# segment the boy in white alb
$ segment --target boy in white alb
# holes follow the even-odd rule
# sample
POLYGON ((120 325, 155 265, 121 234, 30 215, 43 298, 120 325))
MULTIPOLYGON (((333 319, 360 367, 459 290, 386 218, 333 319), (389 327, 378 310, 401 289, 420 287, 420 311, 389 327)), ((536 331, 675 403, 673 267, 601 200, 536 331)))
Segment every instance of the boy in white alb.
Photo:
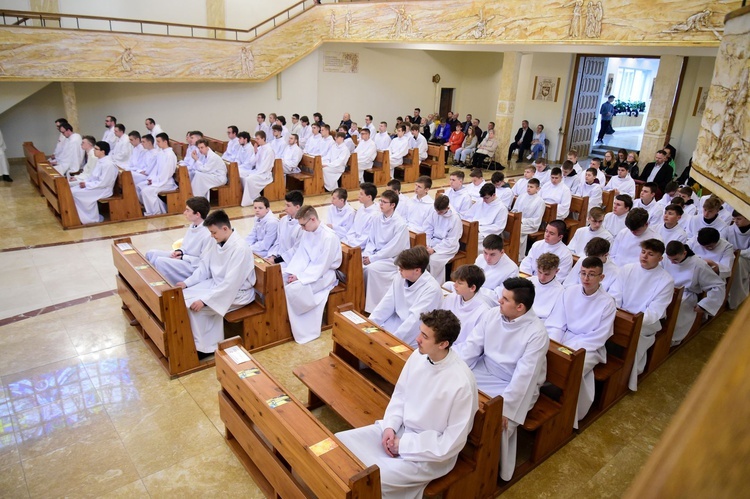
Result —
POLYGON ((524 172, 522 178, 516 180, 511 190, 514 196, 519 197, 522 195, 528 193, 526 188, 529 180, 534 178, 534 174, 536 170, 533 166, 530 165, 525 167, 524 172))
POLYGON ((332 193, 330 206, 328 212, 328 227, 331 228, 342 241, 353 225, 355 217, 355 211, 347 201, 348 193, 344 188, 336 188, 332 193))
POLYGON ((285 140, 288 142, 282 151, 281 160, 282 158, 282 166, 285 174, 294 173, 300 173, 299 165, 303 155, 303 151, 298 144, 298 136, 295 134, 290 134, 285 140))
POLYGON ((492 174, 490 182, 495 186, 497 196, 506 207, 509 211, 510 210, 514 201, 514 196, 510 185, 505 180, 505 175, 501 172, 497 171, 492 174))
POLYGON ((588 242, 584 248, 583 254, 563 282, 564 287, 568 287, 581 284, 580 274, 584 257, 597 257, 603 264, 604 278, 600 284, 603 290, 609 293, 613 285, 619 274, 619 268, 609 258, 610 242, 600 237, 594 237, 588 242))
POLYGON ((401 124, 396 127, 396 137, 392 139, 388 147, 390 164, 390 177, 394 178, 395 166, 403 166, 403 158, 409 153, 409 139, 405 125, 401 124))
POLYGON ((285 291, 290 324, 294 339, 298 343, 303 344, 318 338, 321 332, 323 314, 330 290, 334 288, 338 282, 336 272, 342 261, 342 253, 339 238, 329 227, 321 223, 314 208, 308 205, 300 207, 296 217, 303 232, 297 249, 284 271, 285 291))
POLYGON ((603 190, 606 191, 614 191, 614 195, 627 194, 633 198, 635 197, 635 188, 636 190, 635 182, 630 175, 629 170, 626 164, 622 164, 618 166, 617 175, 610 178, 609 182, 606 185, 603 190))
POLYGON ((728 303, 729 309, 736 310, 747 297, 750 292, 750 221, 736 210, 732 212, 733 218, 733 223, 727 230, 727 241, 736 250, 740 250, 739 260, 736 273, 734 275, 730 289, 728 303))
POLYGON ((533 284, 535 288, 534 311, 541 320, 545 322, 564 290, 562 283, 555 277, 558 276, 560 260, 558 256, 552 253, 542 253, 536 260, 536 268, 534 274, 529 279, 533 284))
POLYGON ((360 206, 355 213, 352 225, 345 235, 342 239, 343 243, 351 247, 359 247, 364 250, 370 234, 374 217, 377 217, 380 213, 379 204, 374 203, 374 200, 377 196, 377 188, 374 184, 365 182, 360 184, 360 187, 358 199, 360 206))
POLYGON ((556 166, 550 173, 550 181, 542 186, 540 194, 545 203, 553 204, 557 204, 557 220, 564 220, 569 214, 572 197, 570 190, 562 181, 562 170, 556 166))
POLYGON ((656 198, 658 187, 655 183, 648 182, 642 187, 639 199, 634 200, 633 207, 636 208, 641 208, 647 211, 649 215, 648 221, 649 225, 655 225, 662 219, 663 213, 663 206, 659 204, 656 198))
POLYGON ((269 250, 266 259, 267 263, 280 263, 283 270, 292 258, 298 246, 302 231, 297 219, 296 215, 303 203, 304 199, 302 192, 297 190, 288 192, 285 196, 285 214, 279 219, 278 226, 277 237, 273 247, 269 250))
POLYGON ((486 184, 486 182, 483 176, 483 171, 480 169, 473 169, 470 173, 470 183, 465 186, 465 189, 467 189, 467 194, 472 198, 474 202, 479 202, 481 197, 480 192, 481 188, 486 184))
POLYGON ((403 250, 394 261, 399 273, 392 281, 382 299, 372 312, 369 319, 411 346, 416 346, 416 342, 419 331, 419 318, 420 314, 440 307, 443 295, 441 287, 426 269, 429 263, 429 255, 425 247, 420 246, 403 250))
POLYGON ((191 197, 186 202, 186 207, 183 213, 189 224, 181 245, 179 249, 170 252, 161 250, 149 250, 145 256, 149 263, 160 272, 171 285, 184 280, 194 273, 199 264, 201 256, 211 245, 215 243, 207 227, 203 225, 204 220, 208 215, 210 208, 209 202, 203 197, 191 197))
POLYGON ((383 418, 371 425, 335 434, 337 438, 367 466, 377 465, 380 471, 381 497, 421 498, 426 485, 432 480, 448 473, 455 465, 458 455, 466 443, 478 405, 478 394, 476 381, 463 360, 455 354, 451 346, 459 334, 460 324, 450 311, 434 310, 421 315, 417 343, 420 347, 410 355, 400 375, 383 418))
POLYGON ((441 286, 445 281, 445 266, 455 256, 459 249, 459 241, 462 235, 463 227, 461 219, 450 207, 448 197, 440 194, 433 203, 433 209, 426 221, 425 228, 427 250, 430 256, 428 269, 430 273, 441 286))
POLYGON ((509 482, 515 469, 517 426, 524 423, 528 412, 537 400, 540 387, 546 379, 546 357, 549 346, 549 338, 543 323, 532 309, 535 293, 533 284, 524 278, 511 278, 504 281, 500 306, 493 308, 484 314, 478 326, 471 331, 466 341, 456 347, 457 353, 463 358, 474 374, 479 389, 492 397, 503 396, 503 422, 502 426, 500 478, 509 482))
POLYGON ((605 229, 615 238, 625 226, 626 217, 633 206, 633 200, 628 194, 618 194, 613 201, 613 211, 606 214, 603 223, 605 229))
POLYGON ((480 290, 485 282, 485 275, 481 268, 475 265, 462 265, 451 274, 452 292, 443 297, 441 308, 453 312, 460 320, 461 332, 455 344, 464 342, 472 330, 477 327, 483 314, 491 308, 480 294, 480 290))
POLYGON ((704 227, 698 231, 698 235, 688 241, 688 245, 695 253, 706 261, 714 272, 724 279, 728 279, 731 274, 735 260, 734 247, 726 240, 722 238, 718 230, 711 227, 704 227))
POLYGON ((238 159, 241 147, 238 138, 238 134, 239 130, 237 126, 231 124, 227 129, 228 142, 224 153, 220 158, 228 162, 236 162, 238 159))
POLYGON ((574 164, 570 161, 565 160, 562 165, 561 169, 563 173, 563 182, 568 186, 571 191, 574 195, 580 183, 584 182, 581 176, 574 169, 574 164))
POLYGON ((680 224, 683 213, 683 208, 675 204, 670 204, 665 207, 662 221, 653 226, 654 231, 661 236, 664 243, 667 244, 672 241, 678 241, 682 243, 687 243, 689 237, 680 224))
POLYGON ((114 146, 109 155, 116 166, 121 167, 127 166, 133 149, 128 136, 125 132, 126 130, 124 124, 118 123, 115 127, 115 134, 116 140, 114 146))
POLYGON ((479 224, 479 238, 478 244, 481 249, 481 241, 490 234, 502 234, 507 223, 508 216, 508 212, 503 202, 497 199, 495 186, 491 183, 485 183, 480 190, 480 199, 474 206, 469 214, 468 221, 477 221, 479 224))
POLYGON ((429 190, 432 185, 432 179, 428 176, 420 176, 415 183, 415 194, 413 198, 409 198, 409 205, 407 211, 407 222, 410 230, 418 233, 425 232, 427 221, 433 211, 434 200, 429 194, 429 190))
MULTIPOLYGON (((590 208, 599 207, 603 204, 602 197, 602 189, 601 185, 595 182, 596 178, 596 173, 594 168, 588 168, 585 173, 583 181, 578 183, 573 193, 574 194, 580 197, 588 197, 589 201, 588 205, 590 208)), ((559 212, 559 206, 558 208, 558 214, 559 212)))
POLYGON ((585 349, 585 355, 582 380, 578 398, 577 417, 573 428, 578 428, 578 424, 587 414, 594 400, 595 392, 594 367, 600 363, 606 363, 606 340, 613 335, 616 308, 614 299, 602 289, 601 284, 604 278, 604 271, 602 261, 595 257, 587 257, 582 260, 580 275, 581 284, 566 288, 553 308, 545 323, 548 332, 551 339, 575 351, 581 348, 585 349))
POLYGON ((539 230, 546 207, 544 201, 539 194, 540 184, 538 179, 532 178, 527 182, 526 193, 518 197, 513 207, 513 212, 521 213, 522 219, 520 233, 520 239, 518 260, 523 259, 526 253, 527 239, 527 235, 535 232, 539 230))
POLYGON ((79 218, 82 224, 98 223, 104 221, 104 217, 99 212, 97 200, 112 196, 114 187, 118 176, 118 169, 106 153, 109 143, 101 141, 96 144, 94 151, 97 158, 97 163, 90 177, 85 181, 81 181, 76 184, 72 185, 70 189, 79 218))
POLYGON ((338 132, 335 138, 335 142, 322 157, 323 176, 324 186, 326 190, 330 192, 338 187, 338 182, 345 170, 351 153, 344 143, 346 136, 343 132, 338 132))
POLYGON ((260 131, 255 134, 257 147, 255 153, 255 167, 249 171, 247 175, 241 178, 243 185, 243 194, 241 206, 250 206, 255 198, 257 198, 265 187, 273 182, 273 169, 276 156, 271 146, 266 143, 266 136, 264 132, 260 131))
POLYGON ((565 244, 562 242, 567 232, 567 228, 564 222, 560 220, 554 220, 545 227, 544 239, 536 242, 532 246, 528 254, 521 262, 519 266, 520 271, 529 275, 535 275, 537 270, 536 260, 544 253, 552 253, 558 256, 560 260, 558 277, 560 281, 563 281, 570 271, 573 265, 572 254, 565 244))
POLYGON ((598 207, 590 208, 587 220, 588 226, 584 228, 580 228, 575 232, 573 237, 568 244, 568 248, 573 255, 584 256, 584 248, 589 241, 595 237, 599 237, 605 239, 611 244, 615 238, 603 227, 603 222, 605 215, 604 209, 598 207))
POLYGON ((656 239, 661 240, 661 236, 649 227, 648 221, 649 217, 648 212, 642 208, 635 208, 626 215, 626 227, 616 234, 612 247, 611 256, 614 263, 620 267, 630 263, 634 263, 639 260, 641 253, 641 248, 640 243, 649 239, 656 239))
POLYGON ((364 182, 364 172, 372 167, 377 155, 377 148, 375 142, 371 138, 370 130, 364 127, 360 133, 359 141, 354 152, 357 156, 359 181, 360 183, 364 182))
POLYGON ((428 146, 427 141, 424 136, 420 132, 420 128, 419 124, 412 124, 410 128, 409 148, 414 150, 414 148, 418 149, 418 158, 420 163, 426 159, 427 157, 428 146))
POLYGON ((540 158, 534 161, 533 165, 535 169, 534 178, 538 179, 541 187, 550 182, 551 170, 545 163, 544 159, 540 158))
POLYGON ((687 226, 686 231, 689 237, 696 237, 699 231, 703 228, 709 227, 717 230, 723 238, 727 228, 727 224, 719 215, 722 208, 722 202, 716 196, 711 196, 704 202, 702 210, 702 216, 697 214, 691 218, 687 226))
POLYGON ((396 213, 398 214, 408 223, 409 210, 411 205, 411 199, 405 194, 401 192, 401 182, 396 179, 392 179, 387 182, 386 189, 394 191, 398 195, 399 201, 398 205, 396 209, 396 213))
POLYGON ((255 216, 255 223, 245 240, 252 252, 263 258, 267 257, 269 252, 275 244, 278 236, 278 228, 279 220, 270 209, 270 203, 267 198, 260 196, 254 200, 253 205, 255 216))
POLYGON ((387 123, 383 121, 379 123, 378 130, 373 139, 375 143, 376 147, 378 151, 383 151, 388 150, 391 142, 391 138, 388 132, 388 127, 387 123))
POLYGON ((469 193, 468 189, 463 184, 465 176, 463 171, 457 170, 451 172, 449 178, 449 187, 445 192, 449 199, 452 209, 457 212, 462 219, 467 220, 474 201, 469 193))
POLYGON ((195 173, 191 181, 192 188, 194 196, 199 196, 209 199, 211 188, 222 186, 227 183, 227 167, 225 161, 209 147, 209 141, 205 138, 197 140, 196 144, 200 157, 195 151, 192 156, 195 161, 194 168, 195 173))

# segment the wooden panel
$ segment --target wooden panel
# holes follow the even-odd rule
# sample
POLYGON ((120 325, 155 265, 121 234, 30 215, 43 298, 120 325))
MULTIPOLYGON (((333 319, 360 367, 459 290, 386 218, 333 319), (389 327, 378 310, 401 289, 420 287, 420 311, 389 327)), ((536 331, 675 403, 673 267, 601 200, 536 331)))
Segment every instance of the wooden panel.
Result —
POLYGON ((283 164, 281 159, 276 159, 274 163, 273 172, 273 181, 263 189, 262 194, 270 201, 276 201, 284 199, 286 193, 286 189, 283 168, 283 164))
POLYGON ((359 189, 359 169, 357 153, 352 153, 347 163, 346 169, 341 178, 341 187, 348 191, 359 189))
POLYGON ((138 199, 135 185, 130 171, 124 170, 120 170, 118 177, 118 181, 120 198, 113 198, 108 202, 109 208, 110 221, 117 221, 137 219, 143 216, 140 203, 138 199))

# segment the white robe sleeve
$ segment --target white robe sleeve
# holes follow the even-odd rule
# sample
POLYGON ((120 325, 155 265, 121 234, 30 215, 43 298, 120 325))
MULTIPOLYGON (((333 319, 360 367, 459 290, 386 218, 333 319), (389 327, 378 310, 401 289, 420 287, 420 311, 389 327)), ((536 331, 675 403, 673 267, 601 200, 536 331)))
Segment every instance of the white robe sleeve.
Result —
POLYGON ((523 424, 528 408, 524 402, 529 400, 529 392, 535 389, 536 381, 540 376, 541 372, 546 369, 546 356, 549 344, 549 337, 545 334, 532 336, 524 351, 522 356, 517 363, 510 382, 503 392, 503 415, 519 424, 523 424))

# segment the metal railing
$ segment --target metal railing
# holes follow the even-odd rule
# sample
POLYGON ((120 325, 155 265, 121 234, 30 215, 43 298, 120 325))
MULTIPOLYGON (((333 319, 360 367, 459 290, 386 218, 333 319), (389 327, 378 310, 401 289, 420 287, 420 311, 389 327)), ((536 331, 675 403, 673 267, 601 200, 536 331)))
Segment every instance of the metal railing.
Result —
POLYGON ((175 23, 146 20, 115 18, 72 14, 21 11, 2 9, 0 13, 1 25, 50 28, 121 33, 134 33, 139 34, 235 41, 245 42, 253 40, 263 35, 314 7, 318 2, 314 0, 302 0, 260 23, 248 29, 243 29, 175 23))

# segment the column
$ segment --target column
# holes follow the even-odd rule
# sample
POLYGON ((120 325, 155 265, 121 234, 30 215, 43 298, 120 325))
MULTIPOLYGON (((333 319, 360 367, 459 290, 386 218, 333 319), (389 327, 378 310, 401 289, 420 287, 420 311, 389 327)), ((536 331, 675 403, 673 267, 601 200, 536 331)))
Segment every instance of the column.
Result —
POLYGON ((501 78, 495 120, 495 135, 498 140, 498 147, 495 156, 496 160, 502 163, 506 162, 507 152, 514 134, 513 123, 522 55, 520 52, 505 52, 503 58, 503 63, 501 73, 501 78))
MULTIPOLYGON (((225 0, 206 0, 206 18, 208 26, 217 27, 226 27, 225 0)), ((220 30, 216 32, 216 38, 221 39, 226 39, 226 32, 220 30)))
POLYGON ((66 118, 73 128, 76 133, 81 133, 79 125, 79 121, 76 96, 74 84, 73 82, 61 82, 61 85, 66 118))
POLYGON ((645 126, 640 150, 639 163, 641 169, 648 163, 653 161, 655 153, 665 145, 667 128, 673 111, 675 98, 684 59, 682 56, 665 55, 661 56, 651 101, 645 126))

